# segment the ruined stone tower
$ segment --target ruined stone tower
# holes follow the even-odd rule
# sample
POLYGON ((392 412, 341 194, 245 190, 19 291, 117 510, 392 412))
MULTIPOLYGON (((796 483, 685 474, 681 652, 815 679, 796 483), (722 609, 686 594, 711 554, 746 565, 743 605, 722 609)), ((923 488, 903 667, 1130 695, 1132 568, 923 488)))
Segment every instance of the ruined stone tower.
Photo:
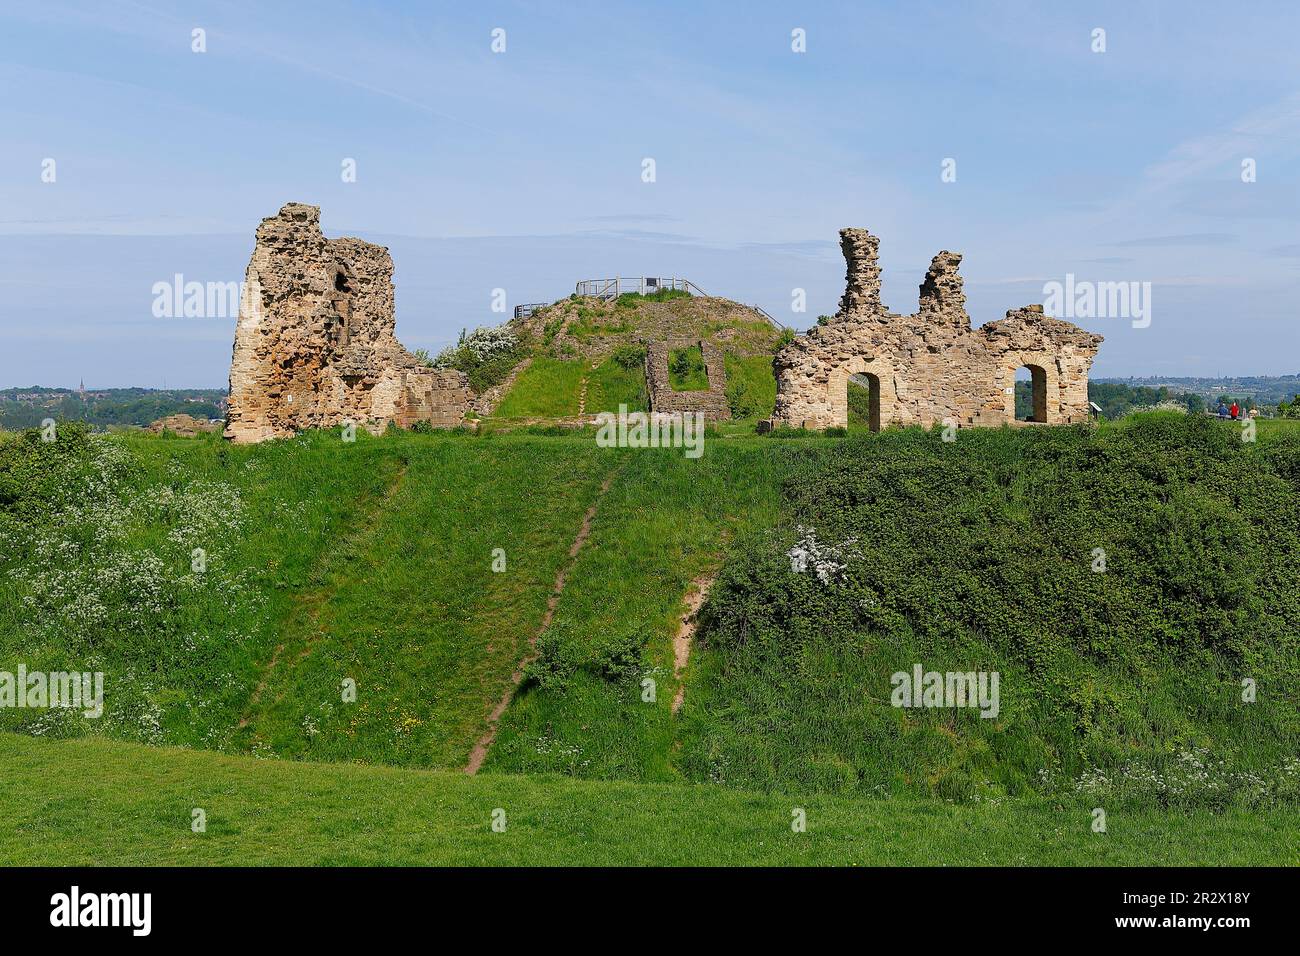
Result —
POLYGON ((395 339, 393 264, 386 248, 351 238, 325 239, 319 227, 319 207, 290 202, 258 226, 254 251, 247 269, 236 330, 230 376, 230 395, 225 437, 241 443, 293 435, 299 429, 332 427, 347 420, 376 432, 393 422, 405 427, 422 420, 443 428, 463 423, 471 394, 463 372, 425 367, 395 339))
POLYGON ((848 383, 851 376, 865 376, 871 386, 871 426, 952 424, 962 427, 1015 423, 1015 374, 1020 367, 1028 367, 1032 380, 1035 422, 1054 424, 1088 420, 1087 376, 1102 337, 1045 314, 1037 304, 1006 312, 1006 317, 973 329, 966 310, 958 254, 943 250, 934 257, 920 288, 918 313, 911 315, 892 314, 880 301, 879 240, 864 229, 841 229, 840 238, 847 265, 846 288, 839 311, 828 324, 816 327, 784 348, 773 361, 778 388, 773 422, 794 427, 823 428, 848 424, 848 383))

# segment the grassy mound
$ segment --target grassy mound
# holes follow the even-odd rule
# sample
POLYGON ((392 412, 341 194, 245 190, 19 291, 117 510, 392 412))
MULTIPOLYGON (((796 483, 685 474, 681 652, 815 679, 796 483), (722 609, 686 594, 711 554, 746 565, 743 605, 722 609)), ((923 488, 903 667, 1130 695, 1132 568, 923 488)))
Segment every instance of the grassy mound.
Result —
MULTIPOLYGON (((651 295, 625 294, 612 301, 577 296, 554 303, 510 324, 520 342, 527 343, 535 362, 516 379, 491 417, 498 419, 565 417, 576 415, 582 388, 586 384, 585 413, 615 412, 622 403, 632 412, 647 409, 644 366, 645 342, 668 340, 709 340, 724 353, 728 378, 727 395, 733 418, 746 424, 770 415, 776 399, 772 355, 790 339, 791 332, 778 330, 755 309, 724 299, 691 295, 680 290, 662 290, 651 295)), ((669 360, 670 387, 682 392, 709 388, 699 345, 674 349, 669 360)))

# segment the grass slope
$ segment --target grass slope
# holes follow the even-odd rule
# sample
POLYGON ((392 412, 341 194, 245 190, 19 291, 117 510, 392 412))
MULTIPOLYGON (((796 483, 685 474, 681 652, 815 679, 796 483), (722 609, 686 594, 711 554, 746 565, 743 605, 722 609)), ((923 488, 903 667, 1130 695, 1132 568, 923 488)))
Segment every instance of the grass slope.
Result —
POLYGON ((552 586, 588 505, 617 456, 590 443, 523 437, 510 440, 432 441, 407 447, 405 476, 379 513, 332 553, 319 586, 303 596, 283 625, 274 665, 238 739, 240 747, 318 759, 352 759, 421 766, 461 766, 482 729, 489 705, 503 694, 516 663, 541 620, 552 586), (343 678, 357 682, 356 704, 340 701, 343 678), (504 552, 504 571, 493 570, 494 549, 504 552))
POLYGON ((18 434, 0 443, 0 669, 12 671, 20 661, 33 670, 105 670, 107 709, 101 721, 86 721, 72 711, 0 709, 0 727, 48 737, 93 733, 149 742, 224 747, 299 592, 316 584, 321 558, 374 509, 403 466, 398 446, 359 435, 356 444, 344 445, 336 434, 316 433, 297 439, 254 446, 229 446, 214 435, 186 441, 141 436, 89 437, 77 426, 62 426, 56 443, 45 444, 18 434))
POLYGON ((511 706, 485 768, 490 771, 571 773, 591 777, 657 780, 680 779, 671 761, 677 727, 669 708, 676 689, 672 644, 687 587, 696 576, 715 570, 723 561, 725 539, 777 519, 779 478, 789 469, 789 449, 715 442, 700 460, 686 459, 679 450, 647 450, 632 454, 603 500, 598 521, 573 570, 530 680, 511 706), (654 681, 654 701, 646 701, 642 680, 654 681))
POLYGON ((1300 798, 1300 520, 1300 440, 1293 434, 1245 444, 1239 427, 1178 415, 1147 415, 1107 428, 972 430, 944 443, 939 432, 897 431, 854 438, 812 451, 784 483, 784 525, 740 543, 710 597, 699 670, 688 681, 682 767, 692 779, 724 781, 740 788, 932 795, 958 801, 1037 793, 1083 793, 1113 803, 1271 807, 1300 798), (892 707, 894 672, 999 672, 1001 707, 991 720, 970 709, 892 707), (794 570, 788 552, 797 545, 811 555, 808 571, 794 570))
POLYGON ((1087 806, 1021 800, 969 806, 820 796, 795 799, 701 786, 641 784, 498 775, 471 777, 451 773, 254 759, 97 740, 47 741, 0 733, 5 785, 0 791, 0 865, 974 865, 1296 865, 1300 815, 1289 809, 1264 818, 1242 813, 1111 813, 1106 834, 1093 833, 1087 806), (794 833, 790 824, 795 806, 807 811, 807 832, 794 833), (206 833, 193 833, 190 826, 196 807, 206 814, 206 833), (505 810, 505 832, 492 832, 492 813, 505 810))
MULTIPOLYGON (((696 828, 701 860, 738 860, 735 841, 762 839, 767 822, 712 820, 737 808, 816 804, 844 833, 871 832, 860 859, 923 861, 868 821, 904 828, 937 819, 936 854, 955 862, 964 826, 1004 842, 974 859, 1011 861, 1043 844, 1051 860, 1090 861, 1099 846, 1070 828, 1095 805, 1151 831, 1111 862, 1236 859, 1225 834, 1257 840, 1250 819, 1292 821, 1297 806, 1300 630, 1300 433, 1276 427, 1243 444, 1239 425, 1157 414, 1098 429, 963 430, 954 444, 919 429, 848 438, 712 436, 698 461, 671 450, 600 451, 591 435, 393 434, 343 443, 336 432, 234 448, 215 438, 88 437, 68 427, 52 445, 15 435, 0 443, 0 668, 106 670, 106 716, 94 722, 67 711, 0 709, 0 728, 46 738, 89 736, 301 758, 458 767, 542 615, 553 581, 597 485, 617 468, 524 686, 506 713, 481 781, 447 785, 452 803, 521 792, 548 809, 534 822, 546 839, 513 859, 560 860, 574 835, 550 813, 607 828, 605 800, 630 820, 612 839, 640 840, 650 859, 689 861, 650 831, 666 807, 696 828), (1001 714, 890 708, 890 674, 918 663, 935 670, 998 670, 1003 677, 1001 714), (673 717, 672 637, 688 582, 720 565, 678 718, 673 717), (790 566, 802 525, 844 570, 825 583, 790 566), (681 792, 521 779, 518 772, 681 784, 681 792), (1217 812, 1214 817, 1155 813, 1156 805, 1217 812), (1242 706, 1242 676, 1257 682, 1258 702, 1242 706), (341 678, 357 680, 357 703, 340 701, 341 678), (719 783, 741 792, 727 796, 680 782, 719 783), (1176 845, 1162 852, 1153 835, 1167 825, 1176 845), (1093 547, 1106 549, 1107 572, 1093 572, 1093 547), (1189 820, 1221 835, 1196 843, 1189 820), (205 549, 207 570, 190 570, 194 547, 205 549), (491 571, 495 547, 505 549, 507 571, 491 571), (1018 824, 1040 835, 1036 844, 1011 833, 1018 824)), ((365 776, 377 802, 318 797, 345 768, 284 769, 181 754, 159 759, 143 792, 130 791, 126 769, 141 752, 99 743, 9 742, 15 761, 46 774, 50 762, 123 764, 96 784, 100 807, 47 806, 54 820, 81 812, 159 840, 147 793, 183 793, 213 767, 267 767, 267 788, 233 769, 229 786, 280 801, 264 824, 297 836, 295 787, 343 818, 376 821, 374 855, 384 828, 415 826, 401 781, 451 778, 365 776)), ((469 823, 456 815, 433 852, 426 834, 373 859, 493 859, 469 823)), ((571 858, 632 861, 637 847, 611 844, 571 858)), ((39 811, 21 812, 22 832, 43 834, 39 811)), ((332 862, 352 858, 307 841, 332 862)), ((828 845, 821 859, 857 860, 828 845)), ((263 834, 240 810, 241 830, 263 834)))
POLYGON ((629 368, 610 357, 601 363, 589 374, 586 407, 587 414, 606 412, 617 414, 621 405, 626 405, 629 412, 648 411, 644 365, 639 361, 629 368))
POLYGON ((563 360, 539 356, 517 379, 492 414, 493 418, 558 417, 578 415, 581 381, 589 365, 581 360, 563 360))

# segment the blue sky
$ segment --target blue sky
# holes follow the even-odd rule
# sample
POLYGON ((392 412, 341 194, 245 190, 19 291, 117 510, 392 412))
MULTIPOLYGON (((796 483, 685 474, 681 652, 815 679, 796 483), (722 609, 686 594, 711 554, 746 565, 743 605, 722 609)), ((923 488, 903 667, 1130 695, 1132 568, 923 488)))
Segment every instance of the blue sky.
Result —
POLYGON ((1300 287, 1300 9, 1284 3, 815 3, 62 3, 45 0, 0 11, 0 385, 224 385, 234 318, 154 319, 153 282, 240 280, 258 221, 291 200, 320 205, 327 235, 355 235, 390 246, 395 261, 399 336, 409 347, 435 348, 465 327, 496 323, 490 293, 504 287, 509 303, 558 299, 580 278, 617 274, 685 275, 710 292, 757 304, 800 329, 834 309, 844 283, 836 230, 863 225, 881 237, 886 303, 901 313, 915 310, 917 284, 938 249, 961 250, 970 310, 977 324, 1041 298, 1044 282, 1077 279, 1152 282, 1152 325, 1137 330, 1125 319, 1079 320, 1107 336, 1094 375, 1296 373, 1300 287), (808 313, 791 314, 791 289, 807 289, 808 313), (806 30, 807 53, 791 51, 792 29, 806 30), (1242 159, 1256 160, 1257 182, 1241 182, 1242 159), (206 30, 206 53, 191 52, 193 28, 206 30), (41 182, 43 159, 56 160, 57 181, 41 182), (341 181, 343 159, 357 161, 356 182, 341 181), (956 182, 940 179, 943 159, 956 159, 956 182), (656 160, 656 182, 642 182, 643 158, 656 160), (505 53, 490 50, 496 27, 506 30, 505 53), (1106 52, 1092 52, 1095 27, 1106 30, 1106 52))

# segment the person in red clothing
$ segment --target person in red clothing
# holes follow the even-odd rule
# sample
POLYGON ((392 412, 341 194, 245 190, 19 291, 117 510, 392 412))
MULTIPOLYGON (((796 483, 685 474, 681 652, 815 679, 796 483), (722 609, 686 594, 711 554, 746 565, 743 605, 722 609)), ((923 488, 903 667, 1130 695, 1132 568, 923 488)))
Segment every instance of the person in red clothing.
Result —
POLYGON ((1229 410, 1232 420, 1237 420, 1240 412, 1240 408, 1236 401, 1234 400, 1229 410))

